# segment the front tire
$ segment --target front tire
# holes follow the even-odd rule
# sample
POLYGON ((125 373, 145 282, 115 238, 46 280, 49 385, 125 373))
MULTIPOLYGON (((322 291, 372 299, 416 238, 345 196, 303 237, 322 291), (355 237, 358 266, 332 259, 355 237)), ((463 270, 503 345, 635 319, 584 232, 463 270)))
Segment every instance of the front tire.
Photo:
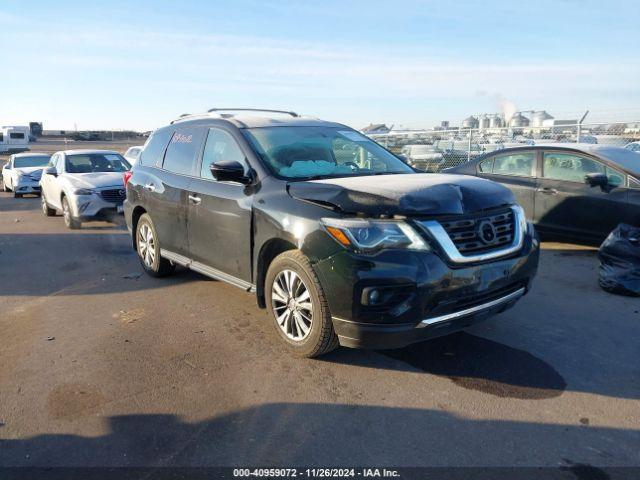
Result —
POLYGON ((154 277, 162 277, 171 274, 175 269, 175 265, 168 260, 161 257, 160 252, 160 246, 156 230, 150 216, 145 213, 139 219, 136 228, 136 247, 141 264, 146 273, 154 277))
POLYGON ((333 328, 333 323, 324 291, 315 272, 306 256, 298 250, 291 250, 281 254, 275 258, 269 267, 265 282, 266 303, 277 331, 291 352, 299 356, 311 358, 325 354, 335 349, 338 345, 338 339, 333 328))
POLYGON ((70 229, 81 229, 81 222, 77 219, 73 217, 69 203, 66 196, 62 198, 62 209, 64 221, 65 225, 70 229))
POLYGON ((49 206, 43 193, 41 195, 41 199, 42 211, 45 216, 50 217, 55 216, 56 212, 56 210, 49 207, 49 206))

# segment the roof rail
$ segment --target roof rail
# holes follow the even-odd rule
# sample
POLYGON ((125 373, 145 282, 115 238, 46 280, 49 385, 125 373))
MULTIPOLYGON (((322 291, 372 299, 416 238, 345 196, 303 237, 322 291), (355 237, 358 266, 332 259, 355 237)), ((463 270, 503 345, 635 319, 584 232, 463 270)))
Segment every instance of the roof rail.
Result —
POLYGON ((258 112, 279 113, 283 114, 287 114, 293 117, 300 117, 300 115, 295 112, 289 111, 277 110, 269 109, 247 108, 212 108, 207 111, 209 113, 225 111, 241 111, 258 112))
POLYGON ((186 113, 181 115, 177 118, 171 121, 170 124, 173 124, 182 120, 190 118, 205 117, 210 116, 206 113, 202 113, 190 114, 186 113))

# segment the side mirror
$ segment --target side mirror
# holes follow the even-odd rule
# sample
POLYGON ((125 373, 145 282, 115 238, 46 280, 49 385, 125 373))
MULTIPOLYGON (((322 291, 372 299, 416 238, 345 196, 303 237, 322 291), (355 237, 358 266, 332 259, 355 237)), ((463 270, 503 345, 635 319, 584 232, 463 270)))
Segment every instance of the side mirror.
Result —
POLYGON ((47 168, 43 169, 43 174, 51 175, 53 176, 57 176, 57 172, 55 168, 56 167, 45 167, 47 168))
POLYGON ((408 163, 408 159, 406 155, 401 153, 400 154, 396 154, 396 156, 397 158, 405 163, 408 163))
POLYGON ((5 170, 11 170, 11 167, 9 163, 6 163, 4 167, 5 170))
POLYGON ((602 173, 591 173, 586 175, 585 176, 585 183, 589 185, 590 187, 594 187, 598 186, 602 188, 602 189, 606 189, 609 185, 608 176, 602 173))
POLYGON ((247 184, 251 182, 251 178, 245 174, 243 165, 236 161, 220 161, 210 165, 209 167, 212 175, 217 181, 229 181, 247 184))

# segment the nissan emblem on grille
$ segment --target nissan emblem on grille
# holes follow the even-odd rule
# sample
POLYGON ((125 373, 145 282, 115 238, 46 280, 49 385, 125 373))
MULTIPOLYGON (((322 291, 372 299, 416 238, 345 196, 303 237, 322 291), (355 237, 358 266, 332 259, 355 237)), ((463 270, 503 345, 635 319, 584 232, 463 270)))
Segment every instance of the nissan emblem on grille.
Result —
POLYGON ((512 207, 507 207, 484 212, 477 214, 460 215, 454 218, 444 218, 437 221, 427 221, 422 224, 428 228, 441 228, 450 241, 457 254, 464 256, 470 256, 495 252, 510 248, 515 239, 518 227, 514 211, 512 207))
POLYGON ((479 223, 477 229, 477 235, 480 240, 485 244, 489 245, 494 242, 497 236, 495 227, 490 220, 484 220, 479 223))

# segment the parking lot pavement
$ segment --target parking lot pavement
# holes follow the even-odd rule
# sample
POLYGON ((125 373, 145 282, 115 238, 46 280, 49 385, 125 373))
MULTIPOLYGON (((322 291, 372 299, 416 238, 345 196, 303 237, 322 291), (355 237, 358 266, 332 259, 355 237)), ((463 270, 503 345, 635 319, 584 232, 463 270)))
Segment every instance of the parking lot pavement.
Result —
POLYGON ((15 199, 0 193, 0 465, 352 465, 439 466, 461 465, 640 466, 640 299, 609 295, 598 288, 595 251, 564 244, 545 244, 535 287, 515 308, 466 332, 391 352, 340 349, 318 360, 296 359, 284 351, 266 313, 258 309, 252 296, 236 288, 186 271, 164 280, 143 276, 125 227, 106 223, 84 224, 80 231, 65 230, 61 217, 45 218, 40 212, 38 198, 15 199))

